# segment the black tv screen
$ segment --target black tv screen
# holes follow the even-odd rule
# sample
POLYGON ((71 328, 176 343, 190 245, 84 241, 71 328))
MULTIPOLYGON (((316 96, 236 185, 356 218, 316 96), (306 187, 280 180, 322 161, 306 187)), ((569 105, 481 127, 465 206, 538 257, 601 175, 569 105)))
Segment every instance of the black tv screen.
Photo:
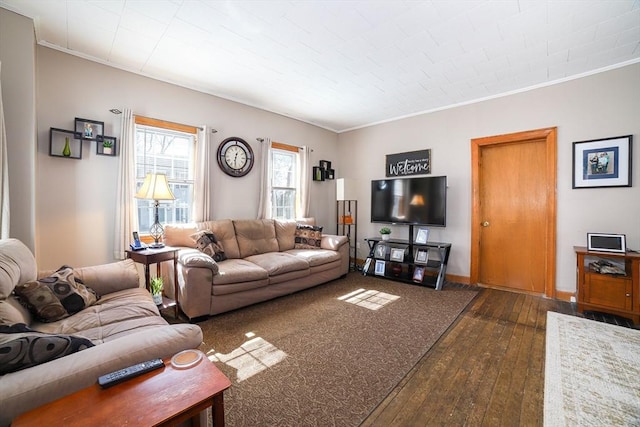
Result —
POLYGON ((438 226, 446 227, 446 202, 447 180, 445 175, 436 177, 423 177, 396 179, 372 180, 371 185, 371 221, 376 222, 438 226))

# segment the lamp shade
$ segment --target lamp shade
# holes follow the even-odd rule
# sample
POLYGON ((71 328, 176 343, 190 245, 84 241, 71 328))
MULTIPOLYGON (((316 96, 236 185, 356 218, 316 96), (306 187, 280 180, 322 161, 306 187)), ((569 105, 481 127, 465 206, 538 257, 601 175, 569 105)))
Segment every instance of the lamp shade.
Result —
POLYGON ((340 178, 336 180, 336 200, 357 200, 355 189, 355 181, 350 179, 340 178))
POLYGON ((136 194, 135 197, 140 199, 159 200, 174 200, 175 198, 169 187, 166 174, 147 173, 144 181, 140 189, 136 194))

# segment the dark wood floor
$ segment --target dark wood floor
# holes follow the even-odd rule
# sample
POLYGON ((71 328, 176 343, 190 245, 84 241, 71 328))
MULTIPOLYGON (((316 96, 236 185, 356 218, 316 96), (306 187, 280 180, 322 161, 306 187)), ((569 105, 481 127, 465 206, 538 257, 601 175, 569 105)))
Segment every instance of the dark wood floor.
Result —
POLYGON ((361 426, 431 426, 435 425, 468 426, 543 426, 543 405, 546 311, 555 311, 567 314, 576 314, 573 304, 528 295, 491 289, 481 289, 479 294, 466 310, 406 377, 365 421, 361 426))

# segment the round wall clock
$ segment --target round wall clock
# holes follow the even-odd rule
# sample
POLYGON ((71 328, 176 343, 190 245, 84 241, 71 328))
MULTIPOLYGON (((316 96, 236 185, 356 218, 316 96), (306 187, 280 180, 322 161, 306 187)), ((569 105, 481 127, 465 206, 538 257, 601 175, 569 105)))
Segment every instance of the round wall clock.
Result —
POLYGON ((233 177, 242 177, 249 173, 253 166, 254 162, 254 157, 253 152, 249 144, 241 138, 235 137, 230 137, 221 142, 218 148, 217 156, 217 160, 220 167, 225 173, 233 177))

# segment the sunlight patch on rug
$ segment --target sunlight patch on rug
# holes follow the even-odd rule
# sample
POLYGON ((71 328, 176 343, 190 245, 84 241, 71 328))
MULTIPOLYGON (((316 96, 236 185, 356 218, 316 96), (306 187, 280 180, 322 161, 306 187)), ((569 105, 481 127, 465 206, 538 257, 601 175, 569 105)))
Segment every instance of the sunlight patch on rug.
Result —
POLYGON ((244 343, 239 347, 226 354, 217 352, 213 349, 207 352, 207 356, 211 362, 219 362, 224 363, 236 370, 236 379, 239 383, 281 362, 287 357, 286 353, 260 337, 256 337, 251 331, 245 335, 250 339, 244 343))
POLYGON ((349 293, 338 298, 338 300, 344 301, 356 305, 375 311, 392 302, 400 298, 399 296, 394 295, 379 291, 373 290, 358 289, 358 290, 349 293))

